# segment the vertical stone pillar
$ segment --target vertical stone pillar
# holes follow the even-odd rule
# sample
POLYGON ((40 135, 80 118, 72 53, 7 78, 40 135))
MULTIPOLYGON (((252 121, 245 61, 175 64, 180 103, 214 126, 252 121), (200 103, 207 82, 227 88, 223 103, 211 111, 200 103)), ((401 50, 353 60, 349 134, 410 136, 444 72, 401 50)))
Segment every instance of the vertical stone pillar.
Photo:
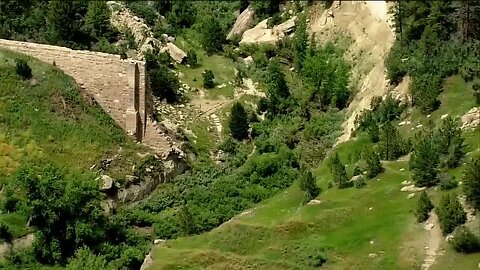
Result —
POLYGON ((135 136, 138 141, 142 141, 143 135, 142 120, 140 112, 140 99, 140 91, 139 87, 140 81, 140 76, 139 69, 137 63, 134 62, 129 65, 128 77, 129 95, 129 103, 127 107, 126 114, 126 129, 128 134, 135 136))

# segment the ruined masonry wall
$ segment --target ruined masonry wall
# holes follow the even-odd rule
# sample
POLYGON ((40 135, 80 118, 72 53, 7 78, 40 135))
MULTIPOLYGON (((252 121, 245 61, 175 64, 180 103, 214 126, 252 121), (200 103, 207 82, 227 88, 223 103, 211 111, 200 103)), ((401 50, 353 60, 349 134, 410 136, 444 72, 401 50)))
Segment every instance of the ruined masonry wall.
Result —
POLYGON ((133 133, 137 130, 137 138, 141 141, 142 137, 138 132, 145 129, 146 117, 145 103, 145 79, 145 65, 142 61, 122 60, 119 55, 115 55, 97 52, 74 50, 62 47, 40 44, 0 39, 0 47, 27 54, 49 64, 53 63, 68 75, 74 78, 78 85, 85 89, 88 93, 92 95, 99 104, 119 125, 129 133, 133 133), (138 108, 134 106, 135 102, 134 87, 136 83, 134 73, 136 65, 138 68, 138 108), (127 117, 127 114, 133 114, 134 117, 127 117))

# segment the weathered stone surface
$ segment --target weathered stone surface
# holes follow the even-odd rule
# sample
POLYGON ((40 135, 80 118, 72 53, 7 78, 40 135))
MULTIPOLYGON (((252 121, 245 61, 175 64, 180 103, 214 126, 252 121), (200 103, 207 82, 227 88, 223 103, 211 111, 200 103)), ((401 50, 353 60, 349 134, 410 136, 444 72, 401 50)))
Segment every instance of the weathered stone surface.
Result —
POLYGON ((167 44, 166 51, 169 53, 170 57, 178 63, 182 63, 184 59, 187 55, 184 51, 179 48, 174 44, 170 42, 168 43, 167 44))
POLYGON ((401 188, 401 191, 404 192, 417 192, 425 190, 425 187, 417 187, 414 185, 407 185, 409 186, 405 186, 401 188))
POLYGON ((270 30, 267 25, 268 19, 262 21, 254 27, 244 32, 240 44, 267 44, 276 45, 277 42, 284 37, 294 29, 295 25, 296 18, 295 16, 283 23, 275 26, 270 30))
POLYGON ((232 40, 235 36, 239 36, 243 34, 253 22, 254 16, 254 10, 249 6, 240 14, 229 33, 228 32, 227 38, 228 40, 232 40))
POLYGON ((102 181, 101 188, 100 186, 100 191, 106 192, 107 191, 111 190, 114 186, 114 179, 107 175, 101 175, 98 179, 102 181))
POLYGON ((470 110, 464 115, 463 115, 461 119, 462 121, 462 129, 473 129, 477 128, 480 124, 480 107, 475 107, 470 110))
POLYGON ((286 35, 290 34, 293 30, 295 26, 297 18, 297 16, 293 16, 293 17, 286 21, 278 25, 277 25, 272 28, 273 33, 277 35, 278 36, 282 35, 286 35))

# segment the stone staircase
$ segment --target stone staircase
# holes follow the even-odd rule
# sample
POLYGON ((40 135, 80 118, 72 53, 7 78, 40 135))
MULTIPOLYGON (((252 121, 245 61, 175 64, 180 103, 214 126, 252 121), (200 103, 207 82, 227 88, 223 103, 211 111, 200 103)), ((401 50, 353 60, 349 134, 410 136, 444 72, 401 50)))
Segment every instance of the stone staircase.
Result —
POLYGON ((166 158, 170 152, 174 149, 174 143, 172 139, 166 134, 162 131, 156 122, 149 119, 146 124, 146 128, 143 139, 142 143, 154 150, 161 158, 166 158))

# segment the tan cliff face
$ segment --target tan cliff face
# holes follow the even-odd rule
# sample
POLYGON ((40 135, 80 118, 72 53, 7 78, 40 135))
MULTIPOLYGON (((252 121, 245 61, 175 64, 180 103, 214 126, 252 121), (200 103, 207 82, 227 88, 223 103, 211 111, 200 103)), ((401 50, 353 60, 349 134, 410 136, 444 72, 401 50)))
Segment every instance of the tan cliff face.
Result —
POLYGON ((394 34, 391 24, 391 16, 388 12, 390 4, 384 1, 335 1, 327 11, 320 8, 311 15, 309 29, 311 34, 315 33, 316 38, 320 41, 333 40, 342 36, 348 36, 352 41, 347 52, 347 57, 353 64, 351 86, 358 91, 352 100, 346 111, 346 119, 343 125, 343 134, 336 143, 347 141, 351 136, 355 118, 362 110, 369 108, 371 99, 375 96, 383 96, 389 91, 388 82, 385 76, 385 70, 384 61, 394 41, 394 34))

